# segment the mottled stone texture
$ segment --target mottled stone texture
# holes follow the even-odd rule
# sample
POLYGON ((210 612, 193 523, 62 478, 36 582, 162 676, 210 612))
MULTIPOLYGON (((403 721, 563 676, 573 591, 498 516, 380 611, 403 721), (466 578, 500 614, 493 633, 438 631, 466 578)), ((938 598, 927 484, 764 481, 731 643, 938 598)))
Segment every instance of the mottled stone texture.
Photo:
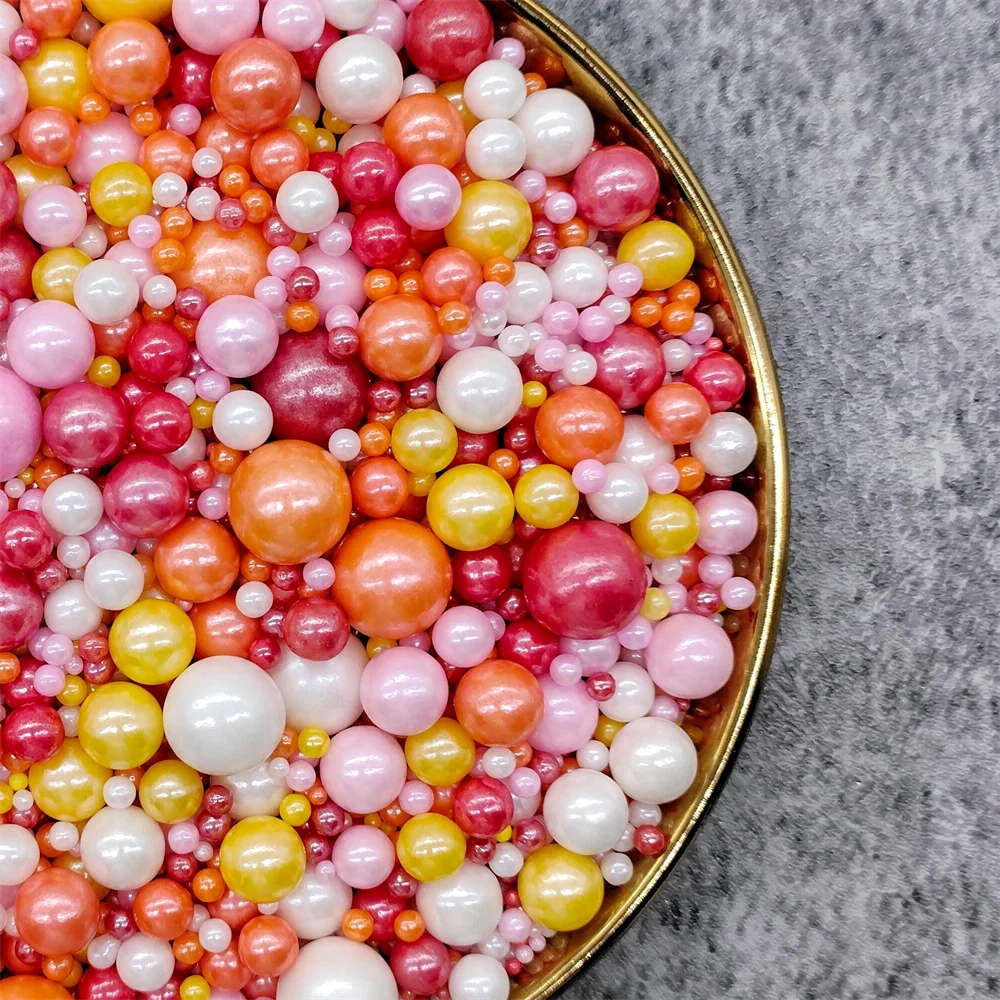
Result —
POLYGON ((722 799, 674 876, 605 956, 565 990, 573 1000, 718 1000, 873 1000, 888 997, 946 1000, 1000 996, 1000 661, 997 596, 1000 591, 1000 348, 1000 50, 997 6, 988 0, 549 0, 549 4, 619 69, 669 128, 718 205, 754 283, 780 371, 792 459, 794 520, 788 589, 777 650, 753 727, 722 799))

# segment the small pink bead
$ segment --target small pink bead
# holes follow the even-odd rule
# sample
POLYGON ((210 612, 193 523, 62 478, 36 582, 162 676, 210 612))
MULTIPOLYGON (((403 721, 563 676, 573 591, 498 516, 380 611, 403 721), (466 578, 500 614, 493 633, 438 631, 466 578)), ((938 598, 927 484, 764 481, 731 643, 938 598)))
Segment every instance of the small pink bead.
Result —
POLYGON ((187 136, 194 134, 198 129, 202 121, 201 112, 192 104, 178 104, 171 111, 168 117, 169 128, 178 133, 187 136))
POLYGON ((336 875, 336 868, 334 863, 329 860, 325 860, 318 863, 316 867, 317 874, 322 878, 327 879, 333 879, 336 875))
POLYGON ((599 343, 608 339, 614 331, 615 323, 614 317, 607 309, 601 306, 591 306, 584 309, 579 316, 577 330, 584 341, 594 343, 599 343))
POLYGON ((526 57, 526 49, 520 40, 512 38, 502 38, 491 46, 488 53, 488 58, 492 60, 499 60, 509 63, 517 68, 521 68, 526 57))
POLYGON ((130 221, 128 227, 128 237, 137 246, 143 249, 151 249, 161 237, 162 232, 160 222, 151 215, 138 215, 130 221))
POLYGON ((690 331, 683 335, 683 340, 692 346, 705 344, 712 336, 714 332, 714 323, 711 317, 706 313, 696 313, 692 327, 690 331))
POLYGON ((270 274, 283 280, 301 263, 297 252, 286 246, 279 246, 271 250, 267 258, 267 267, 270 274))
POLYGON ((505 308, 507 301, 507 290, 501 283, 493 281, 487 281, 480 285, 476 292, 475 301, 478 308, 484 312, 491 313, 505 308))
POLYGON ((530 945, 524 944, 516 947, 513 952, 515 958, 523 964, 532 961, 534 958, 534 952, 530 945))
POLYGON ((702 582, 718 587, 733 577, 733 568, 731 559, 724 555, 708 555, 701 559, 698 565, 699 576, 702 582))
POLYGON ((542 315, 542 325, 551 336, 558 337, 567 337, 576 330, 579 322, 579 314, 576 308, 567 302, 557 300, 549 304, 545 309, 542 315))
POLYGON ((65 665, 75 653, 72 641, 68 636, 54 632, 43 642, 41 651, 43 660, 50 664, 61 667, 65 665))
POLYGON ((413 780, 405 783, 399 795, 399 803, 404 812, 411 816, 419 815, 429 812, 434 802, 434 795, 431 787, 421 781, 413 780))
POLYGON ((446 347, 450 347, 455 352, 467 349, 475 345, 477 338, 477 331, 471 326, 460 334, 450 336, 446 336, 446 347))
POLYGON ((659 695, 654 698, 653 704, 648 714, 654 717, 665 719, 672 722, 677 722, 682 718, 682 713, 677 703, 672 697, 665 695, 659 695))
POLYGON ((288 788, 295 792, 305 792, 316 782, 316 770, 303 759, 291 764, 285 778, 288 788))
POLYGON ((544 215, 551 222, 555 224, 567 223, 575 217, 577 209, 577 204, 573 195, 568 192, 555 192, 546 199, 544 206, 544 215))
POLYGON ((602 489, 607 481, 607 472, 603 464, 595 459, 584 459, 575 465, 572 472, 572 480, 578 491, 586 495, 595 493, 602 489))
POLYGON ((209 370, 199 375, 195 381, 195 389, 199 397, 207 401, 218 402, 230 391, 231 382, 227 377, 213 370, 209 370))
POLYGON ((50 664, 44 664, 35 671, 33 679, 33 685, 37 693, 45 697, 53 697, 59 694, 65 685, 65 673, 61 668, 50 664))
POLYGON ((506 623, 502 617, 498 613, 491 611, 486 611, 485 614, 490 623, 495 640, 499 641, 503 636, 506 630, 506 623))
POLYGON ((330 561, 324 558, 318 558, 308 561, 303 568, 303 580, 308 587, 319 590, 329 589, 335 581, 335 573, 333 565, 330 561))
POLYGON ((63 667, 65 674, 78 675, 82 673, 83 667, 83 659, 78 655, 74 654, 63 667))
POLYGON ((641 290, 643 280, 641 271, 634 264, 617 264, 608 272, 608 288, 614 294, 629 297, 641 290))
POLYGON ((211 487, 200 494, 197 501, 197 507, 200 514, 211 520, 219 520, 228 514, 229 506, 229 489, 221 487, 211 487))
MULTIPOLYGON (((29 639, 27 644, 29 653, 34 657, 38 659, 42 659, 42 649, 47 639, 54 634, 51 630, 43 626, 36 631, 29 639)), ((39 490, 36 492, 40 493, 43 491, 39 490)))
POLYGON ((655 466, 648 471, 645 478, 650 491, 659 494, 668 494, 674 492, 679 484, 680 474, 676 467, 671 463, 663 463, 655 466))
POLYGON ((637 615, 633 620, 617 633, 617 637, 622 647, 628 650, 642 650, 649 646, 653 635, 653 627, 647 619, 637 615))
POLYGON ((517 944, 527 941, 533 923, 521 908, 514 908, 504 911, 498 924, 498 931, 505 940, 513 944, 517 944))
POLYGON ((529 170, 522 171, 514 180, 514 186, 529 203, 535 203, 544 195, 547 184, 544 174, 536 170, 529 170))
POLYGON ((37 488, 26 491, 19 499, 17 505, 19 509, 29 510, 37 513, 41 511, 43 491, 37 488))
POLYGON ((722 584, 721 595, 723 602, 727 608, 736 611, 743 610, 751 606, 756 596, 756 590, 754 584, 748 579, 741 577, 734 577, 722 584))
POLYGON ((667 595, 670 601, 670 615, 675 615, 685 611, 687 604, 687 588, 678 582, 675 582, 661 587, 667 595))
POLYGON ((167 841, 170 849, 176 853, 190 853, 197 847, 199 840, 198 829, 192 821, 184 821, 171 826, 167 833, 167 841))
POLYGON ((538 773, 533 769, 525 767, 516 769, 507 781, 513 795, 524 798, 536 795, 541 789, 541 782, 538 773))
POLYGON ((418 632, 399 640, 398 645, 418 649, 424 652, 430 651, 431 647, 431 640, 426 632, 418 632))
POLYGON ((534 359, 540 368, 549 372, 559 371, 565 363, 568 356, 567 346, 561 341, 554 338, 548 338, 540 343, 534 353, 534 359))
POLYGON ((552 659, 549 668, 549 674, 554 681, 562 686, 567 686, 577 683, 583 676, 583 665, 579 658, 572 654, 559 654, 552 659))
POLYGON ((324 254, 335 257, 341 256, 350 249, 352 238, 350 229, 340 223, 335 222, 328 226, 319 233, 317 242, 324 254))
POLYGON ((359 320, 358 313, 351 307, 345 304, 341 304, 332 307, 327 313, 324 321, 328 330, 334 330, 340 327, 346 326, 353 329, 357 327, 359 320))
POLYGON ((261 279, 256 283, 254 290, 254 298, 271 310, 279 309, 283 306, 286 300, 287 291, 283 280, 276 276, 269 276, 261 279))
POLYGON ((33 304, 33 300, 26 298, 21 298, 13 301, 10 306, 9 319, 12 321, 23 311, 33 304))

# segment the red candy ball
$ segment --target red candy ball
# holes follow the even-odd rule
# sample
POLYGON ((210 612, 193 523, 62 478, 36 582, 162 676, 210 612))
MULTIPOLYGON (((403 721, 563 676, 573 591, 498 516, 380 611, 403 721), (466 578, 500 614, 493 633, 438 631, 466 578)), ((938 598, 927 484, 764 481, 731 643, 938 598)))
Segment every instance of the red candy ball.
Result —
POLYGON ((406 52, 420 72, 437 80, 454 80, 467 76, 469 72, 486 59, 493 39, 493 23, 485 6, 478 0, 434 0, 430 4, 419 4, 407 20, 405 35, 406 52))
POLYGON ((88 382, 78 382, 60 389, 51 399, 43 414, 43 432, 45 440, 55 457, 71 467, 94 468, 110 464, 121 454, 127 440, 128 412, 120 394, 108 388, 88 382))
POLYGON ((124 459, 115 466, 108 477, 104 492, 105 513, 115 526, 121 530, 142 538, 158 537, 179 523, 187 511, 189 492, 188 484, 182 473, 161 455, 139 454, 124 459))

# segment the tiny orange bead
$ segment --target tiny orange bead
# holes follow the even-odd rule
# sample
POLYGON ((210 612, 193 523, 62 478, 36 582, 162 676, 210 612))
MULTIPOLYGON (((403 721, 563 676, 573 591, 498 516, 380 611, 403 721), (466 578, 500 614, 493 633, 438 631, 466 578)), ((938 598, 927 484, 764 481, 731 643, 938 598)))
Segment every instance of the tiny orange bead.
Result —
POLYGON ((697 283, 689 279, 683 279, 666 290, 668 300, 672 302, 680 302, 694 309, 701 301, 701 291, 697 283))
POLYGON ((171 323, 174 317, 174 309, 172 305, 162 309, 152 307, 144 303, 141 312, 143 318, 147 323, 158 322, 171 323))
POLYGON ((312 301, 301 301, 288 304, 286 310, 285 317, 289 327, 293 332, 302 333, 312 331, 317 326, 320 316, 319 309, 312 301))
POLYGON ((565 247, 585 246, 589 233, 589 227, 581 218, 577 217, 568 222, 558 225, 556 229, 556 237, 560 244, 565 247))
POLYGON ((191 232, 193 228, 193 220, 189 212, 183 207, 177 206, 166 209, 160 217, 161 230, 164 236, 179 240, 185 239, 191 232))
POLYGON ((460 163, 453 168, 452 172, 463 188, 480 179, 466 163, 460 163))
POLYGON ((172 325, 186 336, 189 341, 193 341, 195 337, 197 328, 197 321, 192 319, 181 317, 175 315, 172 321, 172 325))
POLYGON ((363 942, 370 937, 374 930, 374 918, 366 911, 359 908, 353 908, 344 915, 341 926, 344 934, 350 941, 363 942))
POLYGON ((408 942, 417 941, 424 933, 426 928, 423 917, 416 910, 403 910, 396 918, 394 922, 394 931, 399 939, 408 942))
POLYGON ((34 471, 34 481, 40 488, 45 489, 59 478, 66 474, 68 470, 65 464, 53 458, 54 459, 44 459, 35 466, 34 471))
POLYGON ((546 84, 544 79, 537 73, 531 72, 526 74, 524 78, 527 92, 529 95, 540 90, 546 89, 546 84))
POLYGON ((419 271, 423 263, 423 257, 415 248, 411 247, 398 264, 392 266, 391 271, 398 277, 408 271, 414 270, 419 271))
POLYGON ((648 296, 642 296, 632 303, 630 315, 632 322, 639 326, 647 329, 659 322, 662 314, 661 306, 652 298, 648 296))
POLYGON ((501 448, 492 452, 487 461, 488 466, 502 476, 505 480, 509 480, 517 473, 519 466, 519 461, 515 453, 505 448, 501 448))
POLYGON ((456 301, 448 302, 441 306, 437 313, 438 322, 442 332, 448 335, 456 335, 461 333, 469 327, 472 317, 471 309, 464 302, 456 301))
POLYGON ((513 744, 510 748, 514 755, 516 763, 518 767, 527 767, 533 757, 533 748, 526 742, 513 744))
POLYGON ((42 965, 42 971, 45 978, 58 982, 60 982, 72 973, 74 964, 74 960, 72 956, 68 955, 49 956, 44 959, 42 965))
POLYGON ((8 652, 0 653, 0 684, 5 684, 9 683, 17 678, 20 672, 20 662, 18 658, 14 653, 8 652))
POLYGON ((381 424, 367 423, 358 432, 361 445, 361 452, 368 456, 375 456, 385 454, 389 447, 390 441, 390 430, 381 424))
POLYGON ((693 308, 683 302, 675 301, 665 307, 662 314, 661 325, 667 333, 677 336, 685 334, 692 329, 695 315, 693 308))
POLYGON ((515 275, 514 262, 504 256, 490 258, 483 266, 483 277, 485 281, 493 281, 505 285, 512 281, 515 275))
POLYGON ((197 873, 192 882, 192 890, 196 898, 202 902, 213 902, 221 898, 225 891, 225 883, 221 874, 213 869, 205 868, 197 873))
POLYGON ((136 133, 144 137, 151 135, 159 129, 162 120, 160 112, 153 106, 148 104, 142 104, 134 107, 129 115, 130 126, 136 133))
POLYGON ((95 92, 91 92, 83 97, 80 101, 78 113, 81 122, 85 124, 95 124, 106 119, 110 112, 110 104, 104 96, 95 92))
POLYGON ((210 463, 216 472, 226 475, 232 475, 244 457, 244 453, 238 450, 233 449, 218 442, 213 442, 208 449, 208 455, 210 463))
POLYGON ((368 272, 363 280, 363 289, 367 297, 374 301, 396 294, 398 284, 396 276, 390 271, 381 267, 368 272))
POLYGON ((169 274, 181 269, 185 266, 187 255, 184 247, 178 240, 171 238, 162 238, 152 247, 151 256, 154 264, 162 273, 169 274))
MULTIPOLYGON (((174 940, 172 949, 176 960, 184 965, 192 966, 199 961, 204 954, 204 949, 200 943, 197 933, 190 931, 185 931, 174 940)), ((195 879, 197 882, 198 875, 195 879)))
POLYGON ((279 741, 279 743, 274 752, 276 756, 282 757, 288 759, 293 753, 297 752, 298 736, 298 732, 290 726, 286 726, 279 741))
POLYGON ((240 201, 246 213, 247 221, 253 224, 261 224, 271 212, 274 203, 268 192, 258 187, 250 187, 240 195, 240 201))
POLYGON ((239 198, 248 189, 250 182, 249 172, 243 167, 237 164, 231 164, 224 167, 218 176, 219 191, 226 196, 239 198))
POLYGON ((110 245, 114 245, 128 239, 128 232, 127 227, 119 227, 106 225, 105 232, 110 245))
POLYGON ((248 550, 241 559, 240 570, 241 575, 249 582, 265 582, 269 579, 271 571, 271 565, 251 553, 248 550))
POLYGON ((680 477, 677 489, 682 493, 692 492, 702 485, 705 477, 705 469, 701 461, 693 456, 684 456, 676 459, 673 463, 678 472, 680 477))
POLYGON ((407 271, 398 277, 397 288, 398 293, 417 296, 422 296, 423 285, 421 275, 419 271, 407 271))
POLYGON ((327 792, 321 784, 317 783, 310 788, 306 793, 306 795, 312 805, 316 806, 321 805, 327 802, 329 797, 327 792))

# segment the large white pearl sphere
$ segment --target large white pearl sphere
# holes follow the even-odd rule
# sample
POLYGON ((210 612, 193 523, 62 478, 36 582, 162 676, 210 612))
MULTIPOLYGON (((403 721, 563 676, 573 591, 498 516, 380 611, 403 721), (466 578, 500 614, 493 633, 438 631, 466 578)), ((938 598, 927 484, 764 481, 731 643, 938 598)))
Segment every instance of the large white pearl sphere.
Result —
POLYGON ((43 612, 44 622, 52 631, 65 635, 74 640, 98 628, 101 623, 102 611, 88 596, 83 581, 70 579, 45 598, 43 612))
POLYGON ((580 768, 562 775, 551 784, 543 801, 543 815, 547 828, 555 841, 568 850, 584 855, 593 855, 609 850, 615 846, 628 822, 628 804, 624 794, 616 782, 602 772, 580 768))
POLYGON ((116 968, 123 982, 132 989, 142 992, 149 992, 161 989, 169 980, 174 970, 174 956, 169 942, 144 933, 136 933, 121 943, 116 956, 116 968))
POLYGON ((647 502, 649 493, 647 484, 641 473, 631 466, 618 462, 610 462, 605 467, 607 477, 605 485, 599 490, 586 496, 589 508, 600 519, 615 524, 620 524, 630 521, 640 513, 647 502))
POLYGON ((671 463, 674 459, 675 454, 673 446, 659 438, 642 415, 630 414, 624 417, 624 434, 613 461, 629 465, 643 476, 657 465, 671 463))
POLYGON ((745 470, 753 460, 757 449, 757 435, 749 421, 740 414, 726 411, 710 415, 700 434, 690 443, 691 452, 704 466, 707 474, 714 476, 733 476, 745 470))
POLYGON ((216 404, 213 414, 212 426, 218 440, 228 447, 242 451, 247 451, 260 446, 266 442, 273 428, 273 415, 270 405, 263 396, 250 390, 237 390, 228 393, 216 404))
POLYGON ((367 654, 362 643, 352 633, 343 651, 326 661, 303 660, 281 642, 279 659, 268 675, 277 687, 284 704, 287 723, 298 730, 309 727, 319 728, 331 735, 345 729, 357 720, 362 712, 360 690, 362 674, 368 662, 367 654))
POLYGON ((328 937, 340 929, 343 917, 352 906, 353 892, 337 875, 322 876, 313 868, 308 868, 292 891, 278 902, 277 915, 287 921, 299 938, 309 940, 328 937))
POLYGON ((277 192, 275 204, 281 219, 296 232, 318 232, 331 224, 338 211, 339 200, 337 191, 329 179, 317 171, 304 170, 294 174, 283 181, 277 192))
POLYGON ((523 384, 519 370, 512 360, 500 351, 490 347, 482 346, 465 349, 452 356, 440 370, 437 386, 437 401, 441 410, 458 428, 467 432, 479 434, 491 432, 505 426, 514 416, 522 402, 523 384))
POLYGON ((326 20, 334 27, 342 31, 354 31, 365 27, 372 21, 378 8, 379 0, 320 0, 326 20))
POLYGON ((549 88, 530 94, 513 120, 524 133, 527 145, 526 168, 539 170, 547 176, 558 176, 572 172, 587 155, 594 138, 594 123, 591 111, 581 99, 567 89, 549 88))
POLYGON ((664 803, 674 800, 684 793, 694 781, 697 771, 697 750, 687 733, 675 723, 656 717, 645 717, 626 724, 614 737, 610 750, 610 767, 613 778, 629 797, 647 803, 664 803))
POLYGON ((389 112, 398 99, 403 81, 402 67, 398 55, 383 40, 367 35, 351 35, 338 40, 324 53, 317 72, 316 89, 324 106, 336 117, 352 124, 364 124, 376 122, 389 112))
POLYGON ((279 978, 276 1000, 398 1000, 398 988, 389 966, 377 951, 363 944, 342 938, 329 937, 311 942, 302 948, 292 968, 279 978))
POLYGON ((416 907, 425 920, 427 931, 444 943, 456 947, 468 947, 487 937, 495 928, 503 911, 502 892, 497 878, 489 868, 464 861, 458 870, 449 876, 419 885, 416 896, 416 907))
POLYGON ((644 668, 633 663, 619 662, 609 672, 616 682, 615 691, 611 698, 601 704, 601 713, 616 721, 627 723, 644 717, 652 707, 655 696, 655 687, 652 679, 644 668))
POLYGON ((546 270, 555 299, 569 302, 577 308, 583 308, 597 302, 603 295, 607 286, 607 268, 602 257, 586 245, 563 248, 554 262, 546 270))
POLYGON ((107 549, 92 556, 85 568, 83 582, 85 591, 90 600, 100 608, 107 610, 123 610, 138 600, 144 588, 144 575, 141 563, 132 554, 116 549, 107 549))
POLYGON ((277 815, 282 799, 288 792, 283 775, 273 773, 267 760, 252 768, 229 775, 213 775, 212 784, 221 784, 229 789, 233 797, 233 803, 230 813, 231 817, 237 821, 253 816, 262 815, 277 815))
POLYGON ((507 301, 505 310, 509 324, 524 324, 538 320, 553 298, 552 286, 547 273, 541 267, 526 261, 519 261, 514 264, 515 274, 513 279, 507 286, 507 301))
POLYGON ((30 831, 11 823, 0 824, 0 886, 12 886, 19 885, 33 874, 40 857, 38 843, 30 831))
POLYGON ((524 104, 527 94, 525 78, 518 68, 503 60, 487 60, 473 69, 466 78, 464 86, 464 96, 467 107, 475 117, 484 120, 493 118, 508 119, 514 116, 524 104))
POLYGON ((98 485, 85 475, 74 473, 56 479, 43 493, 41 506, 42 514, 56 532, 63 535, 83 535, 97 525, 103 513, 103 498, 98 485))
POLYGON ((89 874, 95 881, 112 889, 138 889, 156 877, 165 856, 165 841, 160 826, 141 809, 134 806, 122 809, 105 807, 93 816, 84 827, 80 840, 80 856, 89 874))
POLYGON ((213 774, 232 774, 252 768, 268 758, 278 744, 285 725, 285 709, 279 690, 267 673, 249 661, 235 656, 213 656, 192 664, 171 685, 163 706, 164 731, 171 748, 179 758, 197 770, 213 774))
POLYGON ((523 134, 516 124, 503 118, 489 118, 478 123, 468 134, 465 151, 467 163, 474 173, 483 179, 504 180, 513 176, 521 169, 528 151, 523 134))
POLYGON ((75 305, 91 323, 106 325, 119 322, 135 311, 139 298, 139 284, 134 274, 123 264, 115 260, 102 259, 91 262, 81 269, 74 282, 73 293, 75 305))
POLYGON ((507 1000, 510 993, 510 979, 502 964, 494 958, 480 954, 470 954, 462 957, 453 967, 449 977, 448 986, 452 1000, 507 1000))

